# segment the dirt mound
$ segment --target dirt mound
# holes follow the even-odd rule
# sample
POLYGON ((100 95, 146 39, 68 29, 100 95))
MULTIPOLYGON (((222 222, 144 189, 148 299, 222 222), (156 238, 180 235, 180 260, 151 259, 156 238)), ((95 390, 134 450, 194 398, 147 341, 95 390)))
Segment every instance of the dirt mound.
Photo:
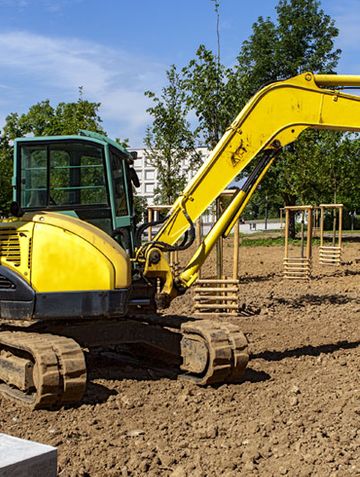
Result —
MULTIPOLYGON (((199 388, 190 383, 177 381, 170 373, 127 365, 109 352, 89 356, 90 380, 86 396, 80 406, 54 411, 30 412, 5 400, 0 400, 0 432, 58 446, 59 476, 148 476, 197 477, 204 476, 335 476, 360 476, 360 268, 360 244, 345 245, 343 260, 347 264, 337 268, 320 268, 314 256, 314 279, 309 283, 282 280, 282 251, 281 247, 241 248, 241 301, 261 310, 259 314, 232 318, 246 334, 250 343, 251 360, 242 383, 215 387, 199 388)), ((169 313, 190 314, 192 298, 190 294, 175 300, 169 313)), ((225 247, 225 261, 229 267, 232 255, 231 247, 225 247)), ((211 261, 205 272, 211 275, 213 265, 211 261)))

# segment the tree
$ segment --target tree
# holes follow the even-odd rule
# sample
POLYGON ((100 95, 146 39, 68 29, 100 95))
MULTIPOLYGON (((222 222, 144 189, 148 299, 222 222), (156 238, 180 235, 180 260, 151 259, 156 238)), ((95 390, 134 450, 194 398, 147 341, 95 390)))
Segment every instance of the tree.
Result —
POLYGON ((346 208, 350 210, 356 210, 360 205, 360 163, 359 159, 360 153, 360 141, 359 136, 352 133, 343 134, 338 132, 328 131, 320 131, 321 139, 317 144, 316 153, 318 156, 314 162, 313 173, 319 183, 321 179, 322 188, 321 195, 316 202, 331 203, 343 203, 346 208))
POLYGON ((234 72, 242 88, 242 101, 247 100, 262 86, 267 83, 294 76, 306 71, 326 73, 333 73, 341 54, 341 50, 334 48, 334 41, 339 32, 335 25, 334 20, 320 8, 320 2, 316 0, 280 0, 276 8, 277 18, 275 23, 269 18, 259 17, 252 27, 252 34, 248 40, 244 41, 238 56, 234 72))
POLYGON ((145 94, 154 101, 154 105, 147 110, 153 117, 153 124, 147 128, 144 141, 146 150, 145 154, 146 158, 157 169, 158 186, 155 191, 155 202, 165 204, 172 204, 184 188, 187 180, 186 167, 191 169, 200 163, 201 157, 195 147, 195 137, 191 131, 187 116, 189 109, 185 101, 185 95, 181 78, 174 65, 166 72, 168 85, 163 88, 160 98, 148 90, 145 94))
POLYGON ((13 169, 12 164, 12 151, 13 149, 9 143, 0 143, 0 204, 0 217, 8 211, 12 198, 12 173, 13 169))
POLYGON ((134 206, 135 222, 137 223, 141 223, 146 221, 147 219, 146 214, 148 203, 147 205, 147 200, 146 198, 142 196, 137 194, 136 190, 133 191, 134 195, 133 194, 134 202, 134 206))
POLYGON ((198 120, 198 125, 195 132, 200 139, 202 143, 212 150, 215 147, 229 125, 233 118, 234 112, 232 105, 234 101, 234 95, 237 96, 238 92, 235 77, 231 69, 224 66, 221 62, 220 51, 221 47, 220 42, 220 4, 219 0, 211 0, 214 5, 214 9, 216 16, 216 26, 217 52, 215 53, 202 44, 198 48, 194 58, 182 70, 184 77, 184 84, 187 94, 187 105, 195 114, 198 120))
MULTIPOLYGON (((263 84, 296 75, 306 71, 332 73, 336 67, 341 51, 334 48, 334 40, 339 33, 333 21, 320 7, 320 2, 316 0, 280 0, 276 8, 277 16, 275 23, 269 18, 260 17, 253 26, 250 38, 243 43, 231 81, 233 86, 241 92, 235 100, 237 114, 246 102, 263 84)), ((262 185, 262 193, 267 195, 270 201, 276 201, 280 195, 285 205, 292 205, 309 199, 313 191, 323 189, 322 178, 318 176, 321 169, 316 167, 316 160, 324 161, 325 157, 320 158, 315 151, 318 140, 326 141, 326 136, 322 136, 313 131, 306 131, 295 143, 287 146, 277 159, 262 185), (317 173, 313 174, 315 168, 317 173)))
POLYGON ((263 85, 282 78, 274 51, 279 41, 278 34, 276 26, 270 18, 264 19, 260 16, 252 27, 252 34, 249 39, 244 41, 242 45, 234 67, 229 78, 229 88, 232 93, 233 100, 229 105, 233 117, 236 117, 246 103, 263 85))
POLYGON ((229 114, 228 107, 228 103, 230 99, 228 95, 227 81, 229 70, 219 63, 218 59, 211 50, 207 49, 204 45, 200 45, 196 53, 196 58, 191 60, 186 67, 183 68, 184 82, 184 86, 187 92, 187 106, 194 111, 198 121, 198 126, 195 131, 197 135, 201 137, 203 143, 211 149, 215 147, 232 118, 229 114))
POLYGON ((98 113, 100 103, 89 102, 83 98, 83 91, 80 87, 78 101, 69 103, 61 102, 55 108, 51 105, 49 100, 42 101, 30 107, 27 113, 20 115, 17 113, 12 113, 7 116, 4 128, 0 140, 0 210, 8 210, 12 195, 11 190, 11 181, 13 162, 13 149, 12 142, 15 138, 27 135, 41 136, 54 135, 66 135, 77 134, 80 129, 85 129, 103 133, 104 134, 101 124, 101 119, 98 113))

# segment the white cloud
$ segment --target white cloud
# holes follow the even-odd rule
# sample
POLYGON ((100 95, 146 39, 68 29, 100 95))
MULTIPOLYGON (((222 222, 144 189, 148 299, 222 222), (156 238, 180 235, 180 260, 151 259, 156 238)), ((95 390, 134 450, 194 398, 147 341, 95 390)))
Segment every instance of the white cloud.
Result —
MULTIPOLYGON (((79 86, 83 86, 86 98, 102 103, 101 114, 106 126, 106 119, 113 122, 112 128, 125 127, 126 131, 116 131, 118 135, 129 137, 131 142, 141 140, 144 128, 148 120, 145 111, 150 101, 144 96, 144 91, 148 89, 157 91, 161 87, 166 67, 145 57, 139 57, 124 51, 112 49, 96 43, 79 40, 75 38, 53 38, 25 32, 0 33, 0 69, 7 73, 7 77, 13 77, 24 96, 32 94, 32 89, 40 90, 43 95, 41 99, 56 97, 66 101, 76 93, 79 86)), ((13 85, 2 80, 0 87, 7 87, 14 89, 13 85)), ((7 97, 7 103, 11 105, 11 97, 7 97)))

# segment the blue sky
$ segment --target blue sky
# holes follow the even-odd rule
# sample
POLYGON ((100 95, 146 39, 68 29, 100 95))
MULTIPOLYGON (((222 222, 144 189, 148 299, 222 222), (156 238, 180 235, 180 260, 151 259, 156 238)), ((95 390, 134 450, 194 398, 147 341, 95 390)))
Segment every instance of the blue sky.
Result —
MULTIPOLYGON (((216 49, 216 19, 211 0, 0 0, 0 127, 4 124, 5 116, 11 112, 25 112, 31 104, 49 98, 54 105, 61 101, 73 101, 78 98, 78 86, 83 86, 86 99, 102 103, 100 113, 105 128, 112 137, 129 138, 131 147, 141 147, 145 129, 152 119, 145 113, 150 101, 143 95, 145 90, 160 91, 165 82, 165 71, 173 62, 181 68, 194 56, 195 50, 201 42, 210 48, 216 49)), ((277 0, 221 0, 221 39, 222 61, 229 66, 233 63, 243 41, 251 32, 251 26, 259 16, 274 16, 274 10, 277 0)), ((340 32, 336 46, 343 50, 338 73, 360 74, 360 0, 322 0, 322 8, 335 19, 340 32)))

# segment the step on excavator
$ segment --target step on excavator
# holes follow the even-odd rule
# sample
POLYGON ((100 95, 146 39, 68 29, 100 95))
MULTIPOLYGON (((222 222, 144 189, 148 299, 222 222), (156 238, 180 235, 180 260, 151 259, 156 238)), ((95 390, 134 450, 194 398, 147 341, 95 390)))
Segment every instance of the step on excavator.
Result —
POLYGON ((291 79, 275 82, 264 87, 249 101, 227 130, 209 157, 177 200, 152 240, 142 244, 141 239, 149 223, 137 227, 134 218, 133 186, 140 185, 133 166, 134 156, 115 142, 99 134, 83 131, 74 136, 28 137, 16 139, 14 145, 14 164, 12 216, 0 222, 0 393, 33 409, 53 407, 81 400, 86 388, 87 372, 83 349, 106 346, 128 345, 146 351, 146 356, 160 356, 177 363, 179 375, 201 385, 239 381, 249 360, 246 338, 236 325, 212 320, 182 319, 162 316, 157 310, 168 307, 174 298, 185 293, 197 279, 199 270, 220 236, 227 236, 280 150, 297 139, 306 128, 360 131, 360 97, 341 90, 347 87, 360 87, 360 76, 320 75, 305 73, 291 79), (194 222, 226 187, 252 160, 254 166, 244 185, 235 191, 231 202, 199 246, 186 266, 174 276, 167 259, 167 252, 186 250, 195 240, 194 222))

